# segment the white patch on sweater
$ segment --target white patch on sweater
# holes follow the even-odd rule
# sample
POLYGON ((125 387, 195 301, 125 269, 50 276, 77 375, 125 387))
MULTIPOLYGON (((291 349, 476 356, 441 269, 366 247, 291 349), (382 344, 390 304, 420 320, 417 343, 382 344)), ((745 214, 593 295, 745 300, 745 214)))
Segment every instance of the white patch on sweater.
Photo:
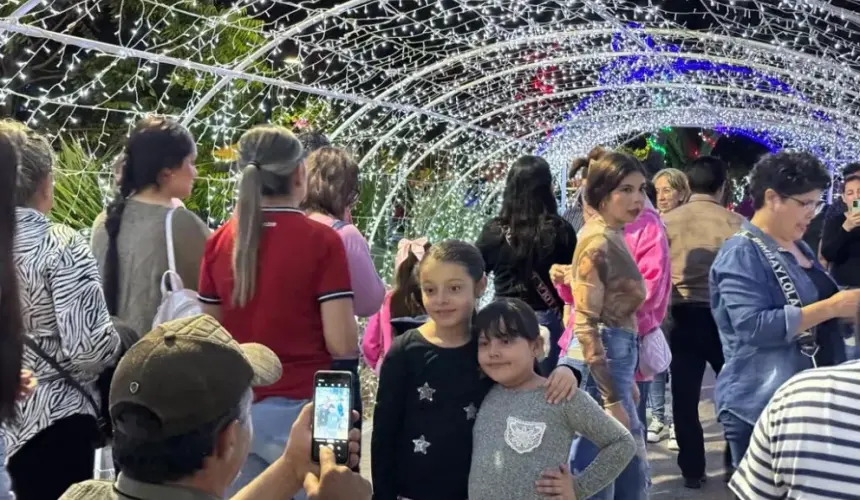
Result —
POLYGON ((547 424, 542 422, 531 422, 519 419, 510 415, 507 419, 507 424, 504 438, 507 445, 519 454, 524 454, 532 451, 536 449, 541 445, 547 424))

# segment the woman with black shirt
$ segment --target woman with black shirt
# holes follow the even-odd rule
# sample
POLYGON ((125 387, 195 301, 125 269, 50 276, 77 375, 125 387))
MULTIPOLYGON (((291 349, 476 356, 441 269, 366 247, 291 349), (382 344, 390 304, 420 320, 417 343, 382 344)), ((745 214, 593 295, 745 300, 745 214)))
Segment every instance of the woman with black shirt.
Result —
POLYGON ((860 163, 847 166, 843 172, 844 179, 841 206, 846 211, 838 213, 831 213, 825 219, 820 251, 822 256, 831 266, 831 274, 840 286, 850 288, 860 288, 860 208, 854 208, 854 202, 860 200, 860 163))
POLYGON ((508 175, 500 214, 486 223, 476 244, 483 256, 488 273, 494 273, 495 296, 522 299, 537 312, 541 324, 550 331, 550 352, 541 367, 544 376, 548 375, 556 365, 559 357, 558 341, 563 331, 561 312, 562 302, 551 283, 549 271, 553 264, 570 264, 576 244, 576 234, 571 224, 558 215, 557 203, 553 193, 553 180, 549 165, 544 159, 534 156, 523 156, 514 163, 508 175))

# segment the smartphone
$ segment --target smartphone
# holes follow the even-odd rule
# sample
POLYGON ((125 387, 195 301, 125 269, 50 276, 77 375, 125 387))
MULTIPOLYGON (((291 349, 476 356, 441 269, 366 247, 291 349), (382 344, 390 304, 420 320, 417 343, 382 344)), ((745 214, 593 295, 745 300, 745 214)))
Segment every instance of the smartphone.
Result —
POLYGON ((854 200, 853 203, 852 207, 852 211, 853 213, 860 212, 860 200, 854 200))
POLYGON ((349 455, 348 446, 348 434, 352 426, 353 376, 350 371, 317 371, 314 377, 314 413, 312 435, 311 458, 313 462, 319 463, 319 446, 326 446, 333 450, 338 464, 347 464, 349 455))

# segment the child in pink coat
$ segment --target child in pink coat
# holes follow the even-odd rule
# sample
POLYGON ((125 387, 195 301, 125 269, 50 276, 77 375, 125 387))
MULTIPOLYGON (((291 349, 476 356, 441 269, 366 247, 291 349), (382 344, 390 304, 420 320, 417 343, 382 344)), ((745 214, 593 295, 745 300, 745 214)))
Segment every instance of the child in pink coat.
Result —
POLYGON ((398 252, 395 259, 394 289, 387 292, 380 310, 369 318, 361 344, 362 354, 366 362, 378 375, 381 364, 392 343, 394 337, 411 328, 419 326, 425 321, 426 312, 423 307, 420 287, 416 279, 415 268, 422 259, 426 251, 430 246, 426 237, 413 240, 402 239, 398 245, 398 252))

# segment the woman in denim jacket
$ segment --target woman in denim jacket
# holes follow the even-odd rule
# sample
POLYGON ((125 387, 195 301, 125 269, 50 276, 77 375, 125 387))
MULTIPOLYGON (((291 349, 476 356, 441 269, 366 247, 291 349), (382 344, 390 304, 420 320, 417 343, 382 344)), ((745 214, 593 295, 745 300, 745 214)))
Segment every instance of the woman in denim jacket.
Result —
POLYGON ((845 346, 838 318, 854 318, 860 297, 857 291, 839 292, 836 284, 817 260, 815 254, 801 239, 814 213, 817 202, 830 181, 829 173, 816 158, 808 154, 783 152, 765 157, 756 164, 751 174, 750 189, 756 211, 751 220, 744 223, 740 232, 725 243, 713 264, 710 272, 711 308, 719 330, 726 362, 717 379, 716 398, 718 417, 732 453, 733 466, 737 467, 746 451, 756 421, 776 390, 793 375, 814 366, 813 358, 818 366, 838 364, 845 360, 845 346), (790 303, 783 291, 788 280, 794 285, 799 303, 790 303), (782 277, 782 286, 766 253, 776 260, 787 275, 782 277), (811 358, 813 347, 816 343, 819 348, 811 358), (810 348, 801 352, 802 343, 810 348))

